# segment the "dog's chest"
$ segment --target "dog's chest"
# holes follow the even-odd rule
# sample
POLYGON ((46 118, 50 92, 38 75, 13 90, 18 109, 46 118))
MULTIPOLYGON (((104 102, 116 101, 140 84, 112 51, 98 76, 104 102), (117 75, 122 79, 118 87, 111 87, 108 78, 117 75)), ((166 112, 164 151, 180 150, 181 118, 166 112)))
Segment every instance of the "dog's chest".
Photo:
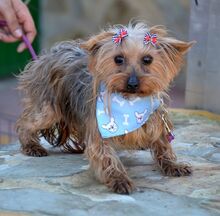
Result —
POLYGON ((150 147, 156 140, 160 138, 161 135, 164 128, 159 112, 160 111, 157 111, 152 114, 148 120, 143 126, 139 128, 134 131, 122 136, 115 137, 110 139, 110 142, 113 147, 117 149, 145 149, 150 147))

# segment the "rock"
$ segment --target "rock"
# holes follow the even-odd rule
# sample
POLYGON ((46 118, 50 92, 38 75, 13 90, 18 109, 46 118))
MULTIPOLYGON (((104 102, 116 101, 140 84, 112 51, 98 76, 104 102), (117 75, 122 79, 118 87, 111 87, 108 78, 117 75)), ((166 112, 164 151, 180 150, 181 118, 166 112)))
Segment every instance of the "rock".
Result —
POLYGON ((213 136, 211 137, 210 138, 212 142, 215 147, 219 147, 220 149, 220 137, 213 136))
POLYGON ((210 160, 217 162, 219 162, 220 164, 220 152, 212 154, 212 157, 211 155, 210 160))
POLYGON ((198 116, 178 113, 173 116, 174 122, 178 123, 176 130, 175 129, 176 139, 172 144, 177 154, 179 161, 184 161, 191 164, 193 168, 193 175, 188 177, 181 177, 177 178, 164 176, 156 169, 150 153, 145 151, 120 151, 119 155, 123 163, 126 165, 129 175, 134 181, 138 190, 130 195, 120 195, 110 192, 106 187, 95 180, 88 167, 88 162, 83 155, 72 155, 59 152, 59 149, 53 149, 49 146, 45 146, 49 149, 49 157, 37 158, 29 157, 22 155, 19 151, 19 144, 0 146, 0 215, 11 216, 30 215, 37 216, 41 215, 90 216, 104 216, 112 215, 117 216, 126 215, 139 216, 152 215, 163 216, 167 215, 172 216, 184 216, 188 215, 193 216, 216 216, 220 214, 220 170, 219 161, 220 157, 219 148, 213 144, 213 137, 217 137, 220 131, 220 124, 198 116))

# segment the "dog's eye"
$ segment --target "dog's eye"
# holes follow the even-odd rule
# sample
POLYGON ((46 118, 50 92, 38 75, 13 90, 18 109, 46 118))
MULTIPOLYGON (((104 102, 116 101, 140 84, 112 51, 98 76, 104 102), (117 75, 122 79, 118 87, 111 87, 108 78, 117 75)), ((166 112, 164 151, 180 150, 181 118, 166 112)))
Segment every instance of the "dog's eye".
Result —
POLYGON ((153 57, 149 55, 147 55, 142 58, 142 62, 144 65, 148 65, 152 63, 153 59, 153 57))
POLYGON ((115 56, 114 60, 117 65, 122 65, 123 64, 125 60, 123 56, 119 55, 117 56, 115 56))

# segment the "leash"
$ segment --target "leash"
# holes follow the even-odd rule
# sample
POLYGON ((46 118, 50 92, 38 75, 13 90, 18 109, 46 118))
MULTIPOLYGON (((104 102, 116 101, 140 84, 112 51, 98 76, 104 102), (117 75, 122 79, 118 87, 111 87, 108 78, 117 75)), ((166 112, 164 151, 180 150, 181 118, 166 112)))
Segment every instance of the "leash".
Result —
MULTIPOLYGON (((29 40, 24 33, 23 35, 22 33, 22 39, 29 51, 31 55, 33 60, 36 60, 37 58, 37 56, 29 40)), ((7 24, 5 20, 0 20, 0 28, 8 27, 7 26, 7 24)))
POLYGON ((161 107, 162 109, 161 118, 163 122, 166 129, 167 133, 166 137, 169 143, 171 143, 175 138, 175 136, 173 132, 169 126, 168 123, 167 117, 166 117, 168 113, 168 111, 165 106, 164 103, 163 99, 161 99, 161 107))

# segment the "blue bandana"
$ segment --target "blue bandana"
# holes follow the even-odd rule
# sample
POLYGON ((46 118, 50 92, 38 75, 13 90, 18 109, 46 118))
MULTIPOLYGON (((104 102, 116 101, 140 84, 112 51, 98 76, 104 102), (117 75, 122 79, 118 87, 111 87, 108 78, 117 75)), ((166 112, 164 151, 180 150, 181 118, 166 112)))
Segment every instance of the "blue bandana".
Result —
POLYGON ((96 115, 99 131, 103 139, 104 138, 108 138, 123 135, 136 130, 146 123, 150 116, 160 105, 160 101, 158 98, 150 96, 146 97, 136 97, 128 99, 123 98, 123 96, 118 93, 112 93, 108 100, 106 92, 105 85, 101 85, 100 92, 96 104, 96 115), (110 105, 109 107, 110 112, 109 114, 108 107, 108 101, 110 105))

